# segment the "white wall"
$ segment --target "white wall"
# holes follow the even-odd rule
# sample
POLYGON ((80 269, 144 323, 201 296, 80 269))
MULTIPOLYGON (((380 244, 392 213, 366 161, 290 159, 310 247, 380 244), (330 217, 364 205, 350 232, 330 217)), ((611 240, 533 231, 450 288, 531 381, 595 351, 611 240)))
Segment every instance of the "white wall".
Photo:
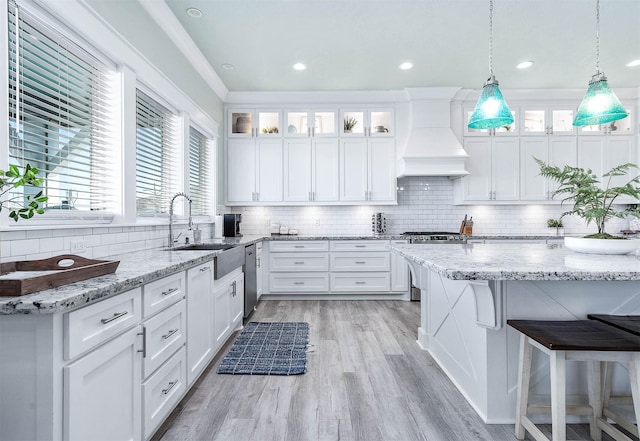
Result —
MULTIPOLYGON (((371 215, 375 212, 384 212, 387 220, 387 233, 398 234, 407 231, 457 231, 465 214, 474 217, 474 235, 502 236, 507 235, 551 235, 556 233, 546 227, 546 219, 557 218, 570 207, 554 205, 453 206, 453 182, 445 177, 408 177, 398 179, 398 206, 356 206, 350 207, 336 206, 292 207, 228 207, 227 212, 242 213, 242 234, 269 234, 269 222, 277 222, 298 230, 299 234, 356 235, 371 235, 371 215)), ((595 224, 587 227, 581 219, 573 216, 563 219, 566 235, 581 235, 597 231, 595 224)), ((613 219, 607 224, 607 232, 614 234, 628 227, 628 220, 613 219)))

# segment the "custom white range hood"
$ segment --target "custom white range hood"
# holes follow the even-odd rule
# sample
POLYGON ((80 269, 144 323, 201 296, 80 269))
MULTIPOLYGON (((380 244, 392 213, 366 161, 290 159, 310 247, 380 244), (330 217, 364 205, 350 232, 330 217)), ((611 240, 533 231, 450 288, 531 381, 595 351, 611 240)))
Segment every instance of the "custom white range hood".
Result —
POLYGON ((409 100, 409 120, 410 132, 403 152, 400 158, 398 168, 398 176, 463 176, 469 174, 465 169, 465 160, 469 157, 451 129, 451 101, 460 88, 441 88, 429 88, 407 89, 409 100))

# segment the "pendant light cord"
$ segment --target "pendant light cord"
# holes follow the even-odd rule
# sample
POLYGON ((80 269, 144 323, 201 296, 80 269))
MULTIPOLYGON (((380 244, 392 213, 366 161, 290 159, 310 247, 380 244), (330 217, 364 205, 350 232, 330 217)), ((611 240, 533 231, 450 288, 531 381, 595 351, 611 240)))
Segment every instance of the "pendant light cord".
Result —
POLYGON ((596 0, 596 74, 600 73, 599 69, 600 47, 600 0, 596 0))
POLYGON ((490 73, 490 77, 493 77, 493 0, 489 0, 490 11, 489 16, 489 59, 490 73))

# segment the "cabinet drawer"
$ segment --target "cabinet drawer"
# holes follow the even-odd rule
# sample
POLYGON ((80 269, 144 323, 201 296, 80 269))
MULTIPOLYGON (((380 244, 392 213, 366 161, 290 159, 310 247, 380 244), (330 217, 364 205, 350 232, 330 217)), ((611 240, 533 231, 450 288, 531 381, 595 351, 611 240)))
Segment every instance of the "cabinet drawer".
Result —
POLYGON ((330 250, 333 251, 388 251, 387 245, 389 244, 389 240, 339 240, 335 241, 330 241, 330 250))
POLYGON ((143 417, 143 427, 144 439, 148 439, 171 411, 177 404, 186 391, 186 352, 183 346, 176 354, 142 385, 143 417))
POLYGON ((143 287, 143 317, 149 317, 155 313, 177 302, 185 296, 185 273, 181 272, 176 274, 162 278, 148 284, 143 287))
POLYGON ((146 378, 162 364, 178 349, 186 343, 186 300, 181 300, 180 302, 165 310, 143 323, 143 329, 145 341, 145 356, 143 359, 143 377, 146 378))
POLYGON ((327 253, 308 253, 270 253, 269 258, 270 271, 279 272, 301 272, 320 271, 326 272, 329 268, 329 261, 327 253))
POLYGON ((386 292, 390 291, 390 275, 388 272, 379 274, 373 273, 331 273, 331 291, 336 292, 386 292))
POLYGON ((329 246, 327 241, 270 241, 269 244, 269 252, 281 252, 304 251, 328 251, 329 246))
POLYGON ((275 273, 270 275, 270 292, 276 293, 279 292, 293 293, 320 292, 328 292, 329 286, 329 282, 328 273, 275 273))
POLYGON ((348 271, 352 272, 357 271, 390 271, 390 256, 389 252, 361 252, 357 253, 351 252, 344 252, 340 253, 332 253, 331 256, 330 263, 331 271, 348 271))
POLYGON ((125 330, 139 323, 141 319, 141 303, 142 291, 140 287, 68 313, 64 315, 64 356, 67 361, 115 336, 125 330))

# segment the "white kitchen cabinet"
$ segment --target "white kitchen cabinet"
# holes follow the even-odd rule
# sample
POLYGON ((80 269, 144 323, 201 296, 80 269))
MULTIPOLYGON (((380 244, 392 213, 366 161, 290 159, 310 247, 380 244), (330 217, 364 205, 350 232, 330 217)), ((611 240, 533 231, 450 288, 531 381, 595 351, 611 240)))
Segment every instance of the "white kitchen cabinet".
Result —
POLYGON ((497 137, 475 138, 471 137, 464 140, 464 147, 469 157, 465 166, 470 174, 461 179, 463 201, 517 201, 519 197, 519 138, 497 137))
POLYGON ((170 358, 174 353, 185 345, 186 341, 186 301, 182 300, 166 309, 160 312, 151 318, 143 322, 143 331, 145 342, 145 354, 143 362, 143 378, 150 376, 153 372, 170 358))
POLYGON ((577 165, 577 141, 575 136, 532 136, 530 137, 521 137, 520 142, 521 155, 520 174, 520 200, 539 201, 553 200, 552 193, 559 187, 556 182, 540 176, 540 168, 533 158, 539 159, 549 165, 561 167, 566 165, 574 167, 577 165))
POLYGON ((314 110, 298 109, 293 110, 285 110, 285 123, 287 128, 283 135, 287 137, 338 137, 337 113, 337 109, 318 109, 314 110))
POLYGON ((393 137, 395 134, 394 111, 390 108, 347 108, 341 109, 340 116, 340 137, 393 137), (354 124, 352 128, 350 124, 354 124))
POLYGON ((140 440, 142 435, 140 420, 141 396, 141 362, 142 356, 141 327, 136 327, 112 340, 63 368, 64 382, 64 414, 63 434, 64 440, 140 440))
POLYGON ((229 139, 227 143, 227 202, 249 204, 258 202, 262 203, 283 202, 283 146, 282 139, 263 137, 251 138, 229 139))
MULTIPOLYGON (((391 261, 390 259, 391 271, 391 292, 407 292, 409 289, 409 274, 410 272, 408 263, 404 257, 394 252, 390 253, 391 261)), ((393 245, 409 244, 409 240, 392 240, 389 242, 393 245)))
POLYGON ((544 135, 563 136, 571 136, 576 134, 576 129, 573 125, 573 121, 575 116, 575 108, 572 106, 550 106, 529 105, 521 107, 521 116, 520 120, 522 124, 520 134, 523 136, 540 136, 544 135))
POLYGON ((284 201, 291 202, 335 202, 339 200, 339 142, 337 138, 320 138, 313 137, 307 138, 286 139, 284 145, 284 201))
POLYGON ((278 109, 264 109, 244 108, 242 109, 229 109, 227 115, 227 134, 229 138, 247 138, 270 137, 282 137, 282 130, 281 118, 282 112, 278 109))
POLYGON ((376 139, 365 138, 349 138, 340 140, 340 201, 351 202, 384 203, 396 204, 395 142, 391 139, 385 138, 376 139))
POLYGON ((208 262, 187 270, 187 277, 187 383, 190 387, 208 364, 213 356, 215 348, 214 335, 214 317, 213 262, 208 262))
POLYGON ((215 281, 215 288, 213 293, 214 329, 213 335, 215 342, 214 344, 217 351, 223 345, 236 327, 242 325, 242 321, 244 304, 244 275, 240 268, 220 279, 215 281))
MULTIPOLYGON (((600 180, 604 189, 610 181, 609 187, 623 185, 632 177, 637 175, 637 170, 632 170, 624 176, 617 176, 609 178, 602 178, 602 175, 607 172, 613 167, 627 163, 636 163, 636 156, 634 152, 634 145, 633 136, 616 136, 603 135, 599 136, 591 136, 579 137, 578 142, 578 166, 585 169, 591 169, 600 180)), ((637 201, 631 198, 621 196, 615 200, 618 203, 637 203, 637 201)))
POLYGON ((473 113, 474 107, 464 107, 464 113, 465 117, 464 121, 464 136, 477 136, 481 137, 496 136, 516 136, 519 134, 518 125, 519 118, 518 113, 518 107, 509 106, 514 119, 513 123, 505 126, 493 129, 472 129, 468 127, 468 123, 473 113))

